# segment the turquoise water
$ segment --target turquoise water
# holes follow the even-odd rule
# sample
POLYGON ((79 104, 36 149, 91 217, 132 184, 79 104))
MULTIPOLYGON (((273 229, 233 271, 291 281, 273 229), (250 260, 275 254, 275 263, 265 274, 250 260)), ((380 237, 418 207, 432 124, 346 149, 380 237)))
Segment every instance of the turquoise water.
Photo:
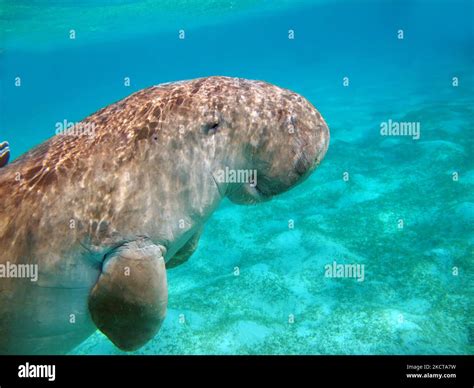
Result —
MULTIPOLYGON (((1 5, 0 140, 9 140, 14 158, 53 135, 56 122, 75 121, 143 87, 165 82, 211 75, 225 75, 265 80, 301 93, 319 109, 331 129, 331 144, 323 163, 307 182, 268 203, 245 208, 224 202, 207 225, 198 250, 187 263, 168 272, 169 294, 168 316, 157 337, 135 354, 474 354, 473 274, 474 168, 473 162, 474 98, 474 7, 472 1, 206 1, 198 2, 184 1, 88 1, 2 0, 1 5), (364 280, 325 277, 325 264, 340 263, 365 265, 364 280), (420 139, 407 136, 381 136, 380 125, 388 121, 420 123, 420 139), (21 77, 21 87, 15 86, 15 77, 21 77), (130 77, 130 86, 124 86, 124 77, 130 77), (70 39, 70 29, 76 32, 76 39, 70 39), (182 28, 186 39, 177 39, 182 28), (288 39, 290 29, 294 31, 294 39, 288 39)), ((123 354, 98 332, 70 353, 77 354, 123 354)))

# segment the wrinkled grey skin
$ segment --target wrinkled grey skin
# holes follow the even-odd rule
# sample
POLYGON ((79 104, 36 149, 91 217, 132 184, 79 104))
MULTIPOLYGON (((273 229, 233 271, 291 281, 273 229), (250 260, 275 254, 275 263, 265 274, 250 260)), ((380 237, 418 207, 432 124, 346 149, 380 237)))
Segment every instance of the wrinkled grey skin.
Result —
POLYGON ((91 115, 81 123, 93 125, 94 133, 55 136, 0 170, 0 262, 38 264, 39 280, 0 278, 0 353, 65 353, 83 341, 99 327, 120 349, 131 350, 140 347, 155 335, 166 313, 167 295, 165 262, 168 269, 185 262, 196 248, 204 224, 225 196, 237 204, 259 203, 288 190, 304 180, 316 167, 325 155, 329 141, 328 127, 317 110, 304 98, 290 91, 264 82, 224 77, 211 77, 156 86, 142 90, 91 115), (227 168, 234 169, 257 169, 257 187, 245 183, 225 183, 216 179, 216 171, 227 168), (133 278, 123 275, 128 268, 133 278))

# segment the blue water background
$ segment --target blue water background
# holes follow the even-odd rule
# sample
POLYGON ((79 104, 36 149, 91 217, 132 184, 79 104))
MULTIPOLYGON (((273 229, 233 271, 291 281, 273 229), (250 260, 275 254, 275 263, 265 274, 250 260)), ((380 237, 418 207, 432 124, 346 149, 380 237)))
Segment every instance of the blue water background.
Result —
MULTIPOLYGON (((473 354, 473 239, 474 201, 473 194, 474 42, 472 1, 415 1, 370 1, 300 2, 280 7, 257 1, 247 11, 233 14, 239 3, 198 17, 182 8, 170 23, 169 10, 156 8, 144 19, 121 13, 113 21, 121 28, 77 30, 76 40, 69 40, 68 31, 76 25, 85 25, 80 6, 71 6, 67 13, 70 23, 61 32, 45 30, 17 35, 5 28, 1 36, 0 69, 0 140, 9 140, 14 158, 55 134, 56 122, 77 121, 143 87, 170 81, 213 75, 223 75, 265 80, 301 93, 319 109, 331 129, 331 144, 324 162, 306 183, 267 204, 256 207, 239 207, 225 202, 209 221, 198 250, 188 263, 169 272, 170 301, 167 320, 156 338, 136 353, 159 354, 473 354), (421 139, 380 136, 380 123, 390 120, 421 122, 421 139), (324 264, 333 262, 365 264, 365 280, 324 278, 324 264), (185 40, 178 39, 179 29, 185 29, 185 40), (124 86, 124 77, 131 78, 131 87, 124 86), (21 87, 15 87, 14 79, 21 76, 21 87), (460 86, 452 87, 453 77, 458 77, 460 86), (349 77, 349 86, 343 86, 343 77, 349 77), (288 220, 294 220, 295 228, 288 228, 288 220), (348 172, 351 179, 343 181, 343 173, 348 172), (296 39, 287 39, 290 28, 296 39), (396 39, 401 28, 405 39, 396 39), (460 180, 452 180, 454 171, 460 180), (233 275, 237 266, 241 275, 233 275), (405 228, 398 228, 400 218, 405 228)), ((98 332, 72 353, 121 354, 98 332)), ((0 19, 8 27, 28 23, 28 15, 17 19, 0 19)), ((55 2, 40 1, 53 12, 55 2)), ((89 8, 100 2, 86 1, 89 8)))

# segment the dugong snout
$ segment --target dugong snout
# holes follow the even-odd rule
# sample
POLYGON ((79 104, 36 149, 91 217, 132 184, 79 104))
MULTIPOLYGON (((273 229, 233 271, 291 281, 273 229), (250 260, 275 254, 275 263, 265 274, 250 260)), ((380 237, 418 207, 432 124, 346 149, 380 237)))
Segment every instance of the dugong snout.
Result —
POLYGON ((296 138, 294 144, 294 151, 296 156, 294 166, 294 170, 299 177, 298 183, 305 179, 319 164, 324 157, 328 148, 329 142, 329 129, 326 123, 318 111, 308 101, 303 99, 304 102, 295 108, 296 114, 292 114, 291 119, 294 134, 296 138))
POLYGON ((232 202, 242 204, 259 202, 267 200, 274 196, 289 190, 306 179, 316 168, 324 157, 328 148, 330 135, 328 126, 316 108, 306 99, 297 93, 268 84, 263 84, 266 89, 266 103, 264 107, 264 112, 260 112, 260 118, 257 128, 253 128, 249 136, 250 142, 246 157, 247 166, 257 171, 256 185, 244 185, 228 189, 228 197, 232 202))

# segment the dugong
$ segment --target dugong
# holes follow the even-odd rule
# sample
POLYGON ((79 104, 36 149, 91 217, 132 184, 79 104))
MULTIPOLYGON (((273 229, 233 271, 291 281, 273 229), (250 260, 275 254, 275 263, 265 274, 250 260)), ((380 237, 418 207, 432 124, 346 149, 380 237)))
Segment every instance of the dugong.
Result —
POLYGON ((132 350, 139 348, 156 335, 165 317, 168 299, 166 270, 186 262, 195 250, 205 222, 225 197, 236 204, 256 204, 288 190, 303 181, 319 164, 327 151, 329 140, 328 126, 313 105, 300 95, 265 82, 217 76, 159 85, 144 89, 87 117, 72 130, 57 134, 0 170, 0 354, 58 354, 68 352, 99 328, 119 349, 132 350), (251 181, 240 181, 221 171, 256 171, 251 181))

